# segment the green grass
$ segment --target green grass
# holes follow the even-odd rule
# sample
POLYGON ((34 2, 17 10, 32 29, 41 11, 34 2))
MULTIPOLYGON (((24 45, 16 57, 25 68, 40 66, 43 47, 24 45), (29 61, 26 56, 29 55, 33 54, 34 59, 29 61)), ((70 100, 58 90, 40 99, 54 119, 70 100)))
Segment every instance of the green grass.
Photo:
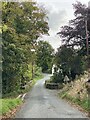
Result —
POLYGON ((74 103, 82 107, 85 111, 89 112, 90 110, 90 100, 89 100, 86 98, 82 100, 79 99, 71 96, 66 93, 68 92, 63 91, 65 92, 60 93, 59 95, 62 99, 66 99, 70 101, 72 102, 70 103, 74 103))
POLYGON ((89 107, 90 102, 90 101, 89 101, 86 99, 83 100, 78 102, 77 100, 76 103, 80 105, 83 109, 89 112, 90 110, 90 105, 89 107))
POLYGON ((21 99, 0 99, 0 115, 4 115, 9 112, 10 112, 10 110, 14 109, 14 108, 22 103, 21 99))
POLYGON ((36 81, 42 79, 44 77, 43 74, 41 74, 37 76, 34 78, 34 83, 36 83, 36 81))
POLYGON ((29 91, 36 82, 38 80, 42 79, 43 77, 43 75, 41 74, 37 76, 36 76, 33 81, 29 86, 29 87, 24 90, 21 92, 22 91, 17 92, 13 92, 5 96, 7 97, 3 99, 0 99, 0 115, 4 115, 10 111, 10 110, 14 109, 14 108, 22 103, 21 99, 15 99, 15 97, 16 97, 21 93, 25 93, 29 91))

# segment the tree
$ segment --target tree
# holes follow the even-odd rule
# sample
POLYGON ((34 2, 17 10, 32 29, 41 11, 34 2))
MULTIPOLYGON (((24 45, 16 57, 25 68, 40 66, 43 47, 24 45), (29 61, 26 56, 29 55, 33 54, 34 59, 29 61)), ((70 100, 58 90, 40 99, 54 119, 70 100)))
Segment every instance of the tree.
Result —
POLYGON ((46 18, 46 13, 40 8, 38 6, 36 3, 37 2, 31 2, 27 3, 23 2, 22 3, 16 2, 2 2, 2 53, 3 57, 2 70, 3 68, 2 77, 2 91, 3 95, 14 91, 18 91, 20 88, 20 82, 22 82, 26 72, 27 72, 28 66, 31 61, 32 63, 32 59, 31 48, 36 45, 37 38, 42 34, 48 34, 48 28, 49 30, 48 24, 45 18, 46 18))
POLYGON ((59 33, 58 31, 58 33, 62 39, 62 42, 63 40, 64 44, 67 44, 69 46, 76 47, 80 48, 78 49, 80 52, 80 54, 86 55, 86 26, 85 21, 90 19, 88 18, 90 17, 88 13, 88 7, 87 9, 86 5, 82 4, 79 2, 75 3, 77 4, 73 4, 73 6, 75 10, 74 15, 75 15, 75 19, 69 21, 69 25, 65 26, 64 25, 59 33))
MULTIPOLYGON (((57 33, 62 39, 63 45, 59 48, 57 53, 56 56, 56 64, 58 68, 58 69, 62 69, 62 72, 65 78, 65 74, 66 75, 72 80, 74 80, 77 74, 78 75, 83 74, 86 69, 87 71, 86 65, 86 61, 85 63, 87 49, 86 42, 86 21, 89 21, 90 18, 89 17, 88 8, 84 5, 79 2, 75 3, 77 4, 73 4, 75 11, 74 10, 75 19, 69 21, 69 25, 66 25, 61 27, 61 31, 57 33)), ((88 25, 88 29, 89 31, 89 27, 88 25)))
POLYGON ((82 74, 84 74, 84 72, 86 69, 86 62, 85 64, 83 56, 81 56, 77 54, 73 57, 73 60, 71 64, 71 72, 70 70, 71 74, 71 77, 73 81, 76 77, 77 74, 78 76, 82 74))
POLYGON ((55 60, 56 58, 56 66, 57 66, 59 71, 62 71, 63 76, 65 77, 67 75, 70 79, 71 75, 70 77, 71 71, 71 64, 73 60, 74 54, 74 50, 73 49, 68 47, 64 45, 60 47, 59 47, 57 52, 56 55, 55 60))
POLYGON ((78 55, 75 50, 65 45, 64 45, 60 47, 59 47, 57 52, 55 56, 55 62, 57 69, 56 69, 54 74, 52 78, 54 82, 58 82, 63 83, 64 81, 65 76, 69 76, 67 77, 71 80, 70 81, 75 79, 76 75, 79 75, 84 73, 85 68, 85 64, 83 60, 83 56, 78 55))
POLYGON ((37 53, 37 65, 42 68, 42 72, 51 72, 52 66, 53 57, 54 53, 54 49, 52 47, 48 42, 44 41, 40 41, 38 42, 37 53))

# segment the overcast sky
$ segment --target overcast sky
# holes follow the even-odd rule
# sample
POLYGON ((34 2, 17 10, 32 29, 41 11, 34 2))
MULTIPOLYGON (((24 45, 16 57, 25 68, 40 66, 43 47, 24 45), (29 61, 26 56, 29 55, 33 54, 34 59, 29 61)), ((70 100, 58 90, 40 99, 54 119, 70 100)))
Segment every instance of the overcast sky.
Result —
MULTIPOLYGON (((61 41, 59 36, 57 35, 57 31, 58 32, 60 31, 60 27, 69 23, 67 22, 75 17, 74 16, 73 14, 74 12, 72 4, 77 2, 76 1, 76 0, 36 0, 39 4, 43 4, 45 8, 48 12, 48 16, 49 20, 48 19, 49 24, 49 28, 50 28, 49 32, 50 36, 48 36, 44 35, 41 39, 43 39, 47 41, 52 45, 55 50, 61 45, 61 41)), ((90 0, 77 0, 79 1, 82 3, 86 4, 87 5, 88 5, 88 1, 90 0)))

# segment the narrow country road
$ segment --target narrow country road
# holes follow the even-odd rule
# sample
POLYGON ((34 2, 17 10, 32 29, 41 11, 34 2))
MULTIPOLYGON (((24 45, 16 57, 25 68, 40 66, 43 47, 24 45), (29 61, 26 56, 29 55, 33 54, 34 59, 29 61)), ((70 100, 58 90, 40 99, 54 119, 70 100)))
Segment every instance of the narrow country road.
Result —
POLYGON ((46 74, 44 74, 44 78, 38 81, 37 82, 32 89, 26 96, 25 98, 25 102, 19 111, 17 111, 15 118, 86 118, 85 115, 75 108, 71 106, 65 101, 61 99, 57 96, 56 91, 54 90, 45 89, 44 84, 45 80, 48 80, 50 77, 50 75, 46 74))

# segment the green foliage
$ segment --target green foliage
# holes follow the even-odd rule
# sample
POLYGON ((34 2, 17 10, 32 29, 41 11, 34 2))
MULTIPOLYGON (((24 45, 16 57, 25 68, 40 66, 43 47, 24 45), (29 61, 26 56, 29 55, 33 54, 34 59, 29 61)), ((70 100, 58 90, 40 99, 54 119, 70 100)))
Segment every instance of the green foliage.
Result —
POLYGON ((35 76, 34 81, 35 84, 36 82, 44 77, 43 74, 37 74, 39 75, 35 76))
POLYGON ((34 67, 34 76, 37 77, 42 74, 42 69, 36 65, 34 67))
MULTIPOLYGON (((69 21, 69 25, 62 26, 61 31, 58 33, 62 39, 62 43, 63 42, 69 46, 72 46, 74 49, 74 47, 78 47, 79 48, 78 50, 80 54, 86 55, 87 50, 86 46, 87 48, 86 41, 86 26, 85 22, 87 19, 88 25, 87 24, 88 29, 88 33, 90 34, 89 30, 90 24, 89 26, 90 16, 90 11, 89 7, 86 7, 86 5, 79 2, 75 3, 77 4, 73 4, 74 10, 75 19, 69 21)), ((89 54, 90 52, 90 47, 89 48, 89 54)), ((90 42, 88 43, 89 45, 90 46, 90 42)))
MULTIPOLYGON (((63 44, 59 49, 58 47, 58 52, 56 54, 55 59, 55 63, 58 68, 58 72, 59 71, 61 70, 64 77, 67 75, 68 76, 70 80, 74 80, 77 74, 78 75, 83 74, 85 70, 87 70, 89 67, 89 62, 87 67, 86 56, 87 49, 86 42, 86 28, 85 24, 86 18, 87 20, 88 24, 89 22, 90 18, 89 11, 88 13, 86 12, 90 9, 85 6, 87 5, 84 5, 79 2, 75 3, 77 4, 73 4, 74 9, 75 11, 74 10, 75 19, 69 21, 69 25, 66 25, 61 27, 61 31, 58 33, 56 34, 59 34, 62 39, 63 44), (87 19, 86 17, 85 19, 86 14, 87 15, 87 19)), ((88 34, 89 32, 89 26, 90 28, 89 24, 88 25, 88 34)), ((89 48, 90 48, 90 42, 88 42, 89 48)), ((89 38, 88 40, 90 41, 89 38)), ((90 62, 89 59, 88 61, 90 62)), ((90 49, 89 50, 90 53, 90 49)), ((59 72, 58 73, 59 75, 59 72)))
POLYGON ((69 76, 67 77, 71 80, 74 80, 77 74, 78 75, 83 74, 86 67, 85 67, 86 65, 84 61, 84 57, 77 54, 75 50, 65 45, 64 45, 60 47, 57 52, 55 56, 55 63, 57 67, 53 76, 54 79, 57 79, 54 81, 62 82, 60 81, 64 82, 64 77, 67 76, 69 76))
POLYGON ((44 41, 40 41, 38 42, 37 55, 37 61, 36 61, 38 66, 42 68, 42 72, 46 72, 51 73, 52 66, 53 58, 53 53, 54 51, 52 47, 48 42, 44 41))
POLYGON ((3 95, 16 91, 18 91, 20 88, 21 82, 24 83, 24 81, 27 81, 31 79, 29 75, 27 75, 31 68, 28 67, 31 62, 36 60, 35 55, 34 53, 33 55, 31 50, 34 46, 36 50, 36 44, 37 39, 40 35, 41 34, 47 34, 48 32, 48 24, 46 21, 46 16, 45 11, 38 7, 39 6, 35 3, 37 2, 25 2, 21 3, 17 2, 2 2, 2 51, 3 61, 2 66, 3 64, 2 70, 3 68, 2 75, 2 91, 3 95))
POLYGON ((63 82, 64 78, 64 77, 62 73, 61 72, 60 70, 59 72, 55 72, 52 77, 52 81, 56 83, 63 83, 64 81, 63 82))
POLYGON ((69 78, 70 76, 70 72, 71 66, 72 60, 73 62, 74 53, 73 49, 66 46, 61 46, 58 50, 58 52, 56 54, 56 64, 59 69, 61 69, 62 73, 64 76, 64 78, 66 74, 69 78))
POLYGON ((84 74, 84 72, 86 69, 86 63, 84 61, 84 57, 79 55, 75 55, 73 58, 73 60, 71 64, 71 78, 74 79, 75 79, 76 75, 84 74))
POLYGON ((0 104, 1 102, 0 107, 0 115, 4 115, 9 112, 13 109, 15 108, 23 102, 19 99, 0 99, 0 104))

